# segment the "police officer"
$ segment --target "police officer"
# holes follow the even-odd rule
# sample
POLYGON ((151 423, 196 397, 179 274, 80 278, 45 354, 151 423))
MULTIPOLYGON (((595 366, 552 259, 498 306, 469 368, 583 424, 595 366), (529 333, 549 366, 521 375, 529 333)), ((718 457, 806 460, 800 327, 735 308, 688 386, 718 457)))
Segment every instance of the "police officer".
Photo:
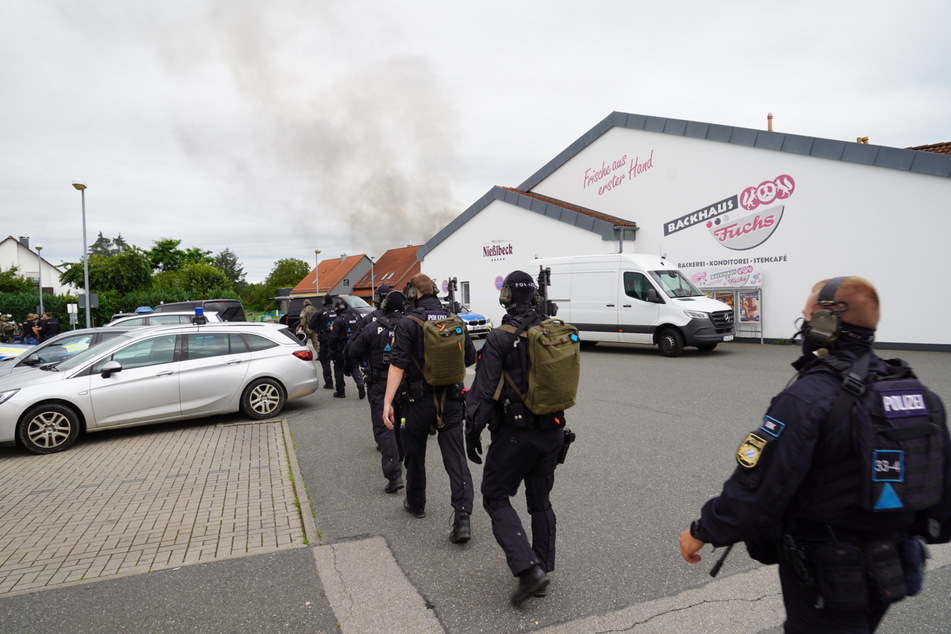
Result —
POLYGON ((0 314, 0 343, 13 343, 17 326, 10 320, 10 314, 0 314))
POLYGON ((799 373, 796 380, 773 399, 758 430, 748 434, 735 455, 738 465, 719 495, 704 504, 699 518, 679 536, 680 555, 691 564, 700 561, 699 549, 708 542, 717 547, 745 541, 751 556, 764 563, 777 563, 786 613, 785 632, 873 633, 885 615, 891 600, 905 596, 903 589, 888 593, 889 579, 873 572, 887 572, 885 553, 906 550, 904 567, 892 556, 892 581, 923 571, 923 547, 914 535, 921 535, 933 542, 947 542, 951 517, 951 442, 944 419, 944 409, 938 398, 931 418, 944 442, 943 450, 931 456, 905 456, 909 469, 925 466, 939 474, 930 485, 943 488, 932 492, 941 503, 929 509, 914 511, 899 506, 888 513, 868 510, 866 487, 876 476, 864 474, 873 452, 857 451, 855 439, 874 432, 862 428, 849 409, 838 406, 839 399, 864 391, 861 386, 891 373, 891 366, 872 353, 872 342, 879 319, 879 300, 875 288, 864 278, 853 276, 821 281, 812 289, 803 312, 803 356, 793 364, 799 373), (872 571, 871 561, 882 563, 879 571, 872 571), (857 369, 867 360, 867 373, 857 369), (845 384, 852 391, 842 397, 845 384))
POLYGON ((29 345, 34 345, 38 343, 36 329, 36 314, 32 313, 28 313, 25 321, 20 324, 22 331, 22 342, 29 345))
POLYGON ((378 288, 374 296, 374 310, 362 317, 353 335, 355 336, 367 325, 375 321, 378 317, 382 315, 382 303, 391 291, 390 287, 382 283, 378 288))
MULTIPOLYGON (((488 449, 481 487, 483 505, 490 517, 494 536, 506 555, 507 564, 519 583, 510 600, 518 606, 531 596, 545 596, 549 582, 548 573, 555 569, 556 519, 549 498, 553 486, 556 462, 565 440, 563 411, 537 417, 523 406, 520 394, 527 390, 528 351, 525 345, 518 346, 517 334, 496 328, 488 334, 479 355, 475 378, 466 398, 469 421, 466 442, 468 455, 475 463, 481 463, 481 432, 487 425, 491 431, 491 443, 488 449), (524 480, 527 508, 531 518, 531 543, 510 500, 524 480), (519 391, 503 379, 503 371, 509 375, 519 391), (496 395, 501 382, 501 391, 496 395)), ((501 324, 513 324, 518 331, 538 324, 542 319, 534 310, 537 288, 530 274, 518 270, 509 274, 503 282, 500 301, 507 310, 501 324)))
POLYGON ((299 318, 299 326, 319 357, 319 343, 317 334, 310 326, 311 321, 317 312, 317 310, 309 299, 304 299, 303 306, 299 318))
POLYGON ((50 312, 44 312, 37 323, 38 337, 38 342, 42 342, 55 336, 60 333, 60 323, 50 312))
POLYGON ((335 306, 336 314, 330 334, 330 344, 332 351, 333 366, 336 389, 333 396, 339 398, 345 398, 345 376, 350 375, 357 385, 359 398, 363 399, 366 395, 363 375, 359 368, 354 368, 345 354, 346 347, 361 318, 360 314, 348 306, 342 298, 338 298, 335 306))
MULTIPOLYGON (((386 493, 395 493, 404 487, 401 468, 402 454, 400 437, 401 431, 398 425, 388 430, 383 421, 383 407, 386 390, 388 369, 392 349, 394 330, 403 321, 404 297, 400 291, 391 291, 381 303, 381 313, 375 321, 363 327, 350 341, 347 350, 353 367, 365 364, 368 370, 366 378, 368 398, 370 404, 372 429, 377 447, 380 452, 383 474, 388 482, 384 489, 386 493)), ((394 416, 398 420, 403 416, 398 410, 394 416)))
POLYGON ((316 333, 318 341, 318 359, 321 365, 324 382, 324 389, 334 389, 334 384, 331 361, 332 357, 330 342, 330 337, 332 326, 337 314, 330 295, 324 295, 321 309, 316 311, 310 322, 310 329, 316 333))
MULTIPOLYGON (((465 543, 471 538, 470 515, 472 510, 473 490, 471 475, 466 460, 463 429, 464 408, 462 383, 445 386, 432 386, 424 381, 421 369, 424 363, 423 329, 419 324, 405 317, 396 329, 384 400, 384 424, 391 430, 395 425, 394 399, 405 374, 409 394, 405 409, 405 423, 402 436, 405 452, 406 478, 406 497, 403 504, 406 511, 418 518, 425 517, 426 489, 425 452, 430 429, 435 430, 445 469, 449 477, 454 518, 450 540, 454 543, 465 543)), ((440 319, 450 316, 436 297, 436 289, 431 279, 423 274, 417 274, 410 281, 404 294, 416 307, 409 314, 423 321, 440 319)), ((475 362, 475 349, 466 330, 464 351, 466 367, 475 362)))

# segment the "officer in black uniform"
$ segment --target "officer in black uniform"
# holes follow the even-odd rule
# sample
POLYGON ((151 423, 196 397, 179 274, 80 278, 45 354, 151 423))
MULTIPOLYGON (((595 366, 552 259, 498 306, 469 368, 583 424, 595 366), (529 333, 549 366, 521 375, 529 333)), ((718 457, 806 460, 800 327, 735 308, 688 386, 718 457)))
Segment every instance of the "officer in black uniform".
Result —
POLYGON ((311 319, 310 327, 313 332, 317 334, 319 346, 318 359, 321 365, 324 381, 324 389, 334 389, 334 385, 331 362, 332 356, 330 338, 333 322, 337 318, 331 295, 324 295, 322 306, 311 319))
MULTIPOLYGON (((549 498, 553 485, 557 458, 564 444, 564 411, 537 417, 523 407, 520 395, 527 390, 528 351, 525 345, 518 346, 516 334, 498 329, 489 332, 479 355, 475 379, 467 396, 469 419, 466 442, 468 455, 475 463, 481 463, 481 432, 487 425, 491 431, 491 442, 487 452, 481 487, 483 504, 491 519, 494 536, 504 552, 510 571, 520 580, 511 600, 517 606, 531 596, 545 596, 549 582, 548 573, 555 569, 556 519, 549 498), (531 518, 531 543, 510 500, 524 480, 527 509, 531 518), (503 377, 503 371, 509 375, 520 391, 516 391, 503 377), (501 391, 496 401, 495 395, 501 382, 501 391)), ((523 329, 538 324, 542 319, 535 311, 537 287, 532 277, 523 271, 513 271, 504 280, 499 300, 507 310, 501 324, 510 324, 523 329)))
POLYGON ((347 305, 343 298, 339 298, 335 304, 336 314, 330 336, 336 390, 332 396, 340 398, 345 398, 345 376, 350 376, 355 381, 361 401, 366 396, 363 373, 358 368, 352 366, 349 359, 346 355, 346 348, 361 319, 361 315, 347 305))
MULTIPOLYGON (((400 291, 391 291, 382 301, 379 315, 375 321, 364 326, 351 340, 347 348, 352 367, 364 365, 368 369, 366 380, 368 399, 370 404, 373 435, 381 456, 382 473, 388 482, 384 490, 393 494, 404 487, 401 465, 402 455, 400 435, 401 431, 398 425, 388 430, 383 421, 383 406, 394 332, 403 319, 404 297, 400 291)), ((394 416, 398 421, 403 416, 398 410, 394 416)))
MULTIPOLYGON (((418 518, 425 517, 426 495, 425 453, 430 430, 435 430, 445 469, 449 477, 454 518, 450 540, 454 543, 465 543, 471 538, 470 516, 472 511, 473 489, 471 476, 466 459, 463 429, 464 410, 463 383, 446 386, 431 386, 423 380, 421 369, 424 363, 423 331, 421 325, 405 317, 396 330, 384 401, 384 424, 391 429, 396 425, 394 400, 401 382, 406 374, 408 393, 402 438, 405 451, 406 487, 405 510, 418 518)), ((405 294, 408 300, 415 303, 415 310, 408 313, 423 321, 441 319, 452 314, 443 308, 436 296, 436 289, 430 277, 418 274, 411 279, 405 294)), ((465 364, 470 367, 475 361, 475 349, 466 330, 465 335, 465 364)))
POLYGON ((382 303, 391 291, 390 287, 382 283, 378 288, 374 296, 374 305, 375 307, 373 311, 363 316, 353 335, 355 336, 368 324, 376 320, 382 314, 382 303))
MULTIPOLYGON (((888 609, 887 577, 875 574, 869 562, 876 560, 876 553, 902 552, 904 563, 893 564, 892 581, 923 571, 923 545, 916 534, 934 543, 948 541, 951 516, 951 442, 944 419, 944 409, 938 398, 932 416, 945 445, 930 468, 944 475, 931 484, 944 489, 933 493, 941 503, 918 513, 902 508, 886 513, 863 509, 863 483, 874 477, 861 475, 872 459, 854 448, 861 431, 849 414, 839 419, 837 402, 844 386, 841 368, 859 367, 868 358, 868 374, 855 378, 857 387, 889 372, 888 365, 872 352, 872 342, 879 319, 879 300, 875 289, 866 279, 854 276, 825 280, 814 287, 804 307, 803 356, 792 365, 799 371, 798 379, 773 399, 760 427, 746 437, 737 452, 737 467, 719 495, 704 504, 700 516, 680 537, 681 556, 690 563, 701 561, 698 552, 706 542, 718 547, 745 541, 751 556, 764 563, 778 563, 786 615, 785 633, 866 633, 875 631, 888 609)), ((909 468, 922 457, 907 456, 909 468)))

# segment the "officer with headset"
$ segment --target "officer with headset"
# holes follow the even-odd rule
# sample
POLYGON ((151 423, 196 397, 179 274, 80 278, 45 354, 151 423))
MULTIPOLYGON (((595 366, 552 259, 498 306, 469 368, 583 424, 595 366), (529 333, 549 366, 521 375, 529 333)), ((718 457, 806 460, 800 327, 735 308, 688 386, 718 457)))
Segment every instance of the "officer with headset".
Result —
MULTIPOLYGON (((939 503, 916 511, 899 504, 885 511, 868 503, 870 481, 878 479, 871 452, 859 451, 857 438, 879 434, 853 412, 854 399, 870 390, 873 383, 907 368, 892 361, 882 361, 871 349, 880 314, 878 294, 870 282, 858 276, 826 279, 814 286, 803 311, 802 357, 792 364, 798 372, 794 382, 773 399, 759 428, 745 437, 736 453, 736 470, 724 484, 721 493, 704 504, 699 518, 679 538, 680 554, 686 562, 697 563, 702 545, 729 546, 743 540, 751 556, 765 564, 777 563, 786 613, 785 632, 869 633, 877 629, 891 602, 913 593, 920 584, 926 550, 923 541, 942 544, 951 538, 951 446, 943 406, 937 397, 928 396, 929 407, 922 409, 935 449, 926 456, 905 456, 908 469, 916 466, 937 474, 924 492, 939 503)), ((932 394, 921 385, 920 393, 932 394)))
MULTIPOLYGON (((426 445, 431 432, 436 434, 444 466, 449 477, 454 518, 450 541, 457 544, 466 543, 471 537, 470 515, 472 511, 473 485, 466 458, 463 429, 464 409, 463 382, 442 386, 429 385, 423 378, 422 369, 425 363, 423 328, 411 318, 424 322, 444 319, 452 314, 440 304, 432 278, 418 273, 411 279, 404 292, 407 301, 415 305, 415 310, 406 310, 406 316, 395 331, 384 400, 384 424, 391 430, 396 424, 394 399, 405 374, 408 391, 402 440, 405 453, 406 485, 405 510, 417 518, 425 517, 426 495, 426 445)), ((475 349, 467 330, 463 329, 465 342, 463 352, 466 367, 475 363, 475 349)))
POLYGON ((483 428, 490 427, 492 441, 487 451, 481 487, 484 507, 491 518, 493 534, 504 552, 511 572, 519 581, 511 600, 516 607, 531 596, 541 597, 547 595, 548 573, 554 570, 556 521, 549 497, 554 484, 554 473, 559 454, 565 444, 564 411, 538 416, 524 407, 520 394, 526 392, 529 363, 527 345, 519 346, 517 333, 541 322, 541 317, 534 311, 538 300, 536 283, 528 273, 516 270, 504 279, 499 302, 507 309, 502 324, 515 326, 516 333, 494 328, 487 336, 479 355, 475 379, 467 396, 469 427, 466 440, 468 457, 474 462, 481 463, 482 446, 480 436, 483 428), (531 521, 531 542, 510 500, 523 482, 531 521), (508 374, 518 391, 503 378, 503 372, 508 374))

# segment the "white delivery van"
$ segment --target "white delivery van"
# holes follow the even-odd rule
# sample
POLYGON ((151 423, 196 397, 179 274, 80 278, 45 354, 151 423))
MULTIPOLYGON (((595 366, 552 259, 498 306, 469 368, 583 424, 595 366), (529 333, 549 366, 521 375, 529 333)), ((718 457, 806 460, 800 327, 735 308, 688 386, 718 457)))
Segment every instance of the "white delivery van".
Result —
POLYGON ((732 340, 734 336, 734 311, 729 305, 705 296, 679 271, 659 256, 617 253, 613 254, 559 257, 536 259, 529 263, 529 272, 550 269, 550 285, 547 297, 558 306, 557 317, 574 325, 579 329, 583 343, 614 342, 657 345, 664 356, 678 357, 685 346, 694 346, 703 351, 713 350, 719 342, 732 340))

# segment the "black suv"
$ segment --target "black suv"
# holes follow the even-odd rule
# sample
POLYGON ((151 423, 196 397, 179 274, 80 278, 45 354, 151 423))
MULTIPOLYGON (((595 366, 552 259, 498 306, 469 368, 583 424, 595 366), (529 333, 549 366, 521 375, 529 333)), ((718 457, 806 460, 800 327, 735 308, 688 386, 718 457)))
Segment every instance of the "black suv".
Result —
MULTIPOLYGON (((295 332, 299 324, 300 318, 300 314, 304 306, 304 300, 309 299, 314 306, 319 310, 323 304, 325 296, 303 295, 291 297, 288 301, 286 319, 286 323, 291 332, 295 332)), ((351 308, 362 315, 368 314, 373 311, 373 307, 366 303, 366 301, 359 297, 350 295, 330 295, 332 303, 336 303, 337 299, 342 299, 351 308)))

